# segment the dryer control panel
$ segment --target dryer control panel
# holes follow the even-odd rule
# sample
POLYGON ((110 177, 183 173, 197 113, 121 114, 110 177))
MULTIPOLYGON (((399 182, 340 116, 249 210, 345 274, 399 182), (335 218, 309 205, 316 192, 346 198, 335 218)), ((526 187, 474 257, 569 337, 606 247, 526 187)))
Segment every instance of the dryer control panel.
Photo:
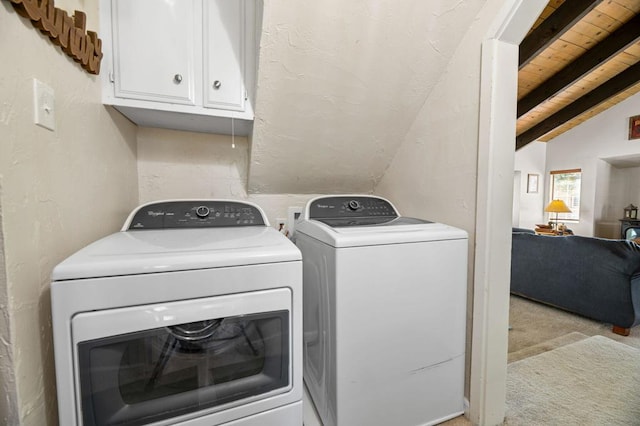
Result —
POLYGON ((263 226, 267 224, 262 212, 253 204, 235 201, 217 200, 186 200, 184 201, 166 201, 148 204, 138 207, 130 216, 125 225, 125 230, 160 229, 191 228, 227 227, 238 226, 263 226))

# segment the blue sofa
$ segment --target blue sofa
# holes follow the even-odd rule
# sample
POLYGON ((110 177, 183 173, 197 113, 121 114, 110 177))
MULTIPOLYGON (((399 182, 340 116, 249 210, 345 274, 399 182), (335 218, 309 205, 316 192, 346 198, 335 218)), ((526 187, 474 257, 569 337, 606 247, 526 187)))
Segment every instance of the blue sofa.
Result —
POLYGON ((544 303, 599 321, 612 324, 614 333, 628 335, 631 327, 640 323, 640 246, 632 242, 623 240, 613 240, 576 236, 549 236, 537 235, 530 230, 513 229, 512 239, 511 293, 544 303))

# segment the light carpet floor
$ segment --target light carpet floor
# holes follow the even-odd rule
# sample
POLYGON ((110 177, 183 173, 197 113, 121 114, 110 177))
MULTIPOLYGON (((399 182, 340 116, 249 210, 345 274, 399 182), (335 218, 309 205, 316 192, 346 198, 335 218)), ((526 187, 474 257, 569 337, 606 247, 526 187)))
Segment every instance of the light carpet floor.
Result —
POLYGON ((573 332, 545 341, 541 343, 519 349, 519 350, 508 353, 508 363, 510 363, 549 351, 562 346, 580 341, 588 338, 590 336, 577 332, 573 332))
POLYGON ((507 394, 507 409, 505 425, 515 426, 524 425, 609 425, 640 425, 640 350, 602 336, 594 336, 512 363, 508 365, 507 394))
MULTIPOLYGON (((612 333, 610 324, 606 324, 591 320, 550 306, 535 302, 516 296, 510 296, 510 317, 509 346, 508 361, 511 363, 586 339, 591 336, 603 336, 630 346, 640 349, 640 326, 632 328, 630 336, 625 337, 612 333)), ((518 410, 518 418, 514 418, 515 412, 511 412, 511 416, 505 424, 514 425, 543 425, 533 417, 534 413, 518 410)), ((579 406, 568 409, 561 413, 557 413, 558 417, 545 424, 553 426, 558 425, 573 425, 566 420, 573 417, 573 410, 580 410, 579 406)), ((442 424, 448 426, 471 426, 470 422, 463 416, 442 424)), ((616 380, 613 374, 603 373, 602 378, 605 387, 616 380)), ((513 406, 517 402, 512 399, 515 395, 507 394, 507 404, 513 406)), ((580 386, 581 380, 579 376, 573 382, 576 386, 580 386)), ((640 418, 630 425, 640 425, 640 418)), ((611 423, 605 422, 601 426, 607 426, 611 423)), ((640 406, 640 401, 635 402, 640 406)))
POLYGON ((629 336, 622 336, 612 333, 610 324, 602 323, 546 305, 528 300, 517 296, 510 296, 510 314, 509 321, 511 328, 509 332, 509 354, 538 345, 548 343, 558 338, 562 338, 571 333, 580 333, 587 336, 601 335, 633 347, 640 348, 640 326, 633 327, 629 336))

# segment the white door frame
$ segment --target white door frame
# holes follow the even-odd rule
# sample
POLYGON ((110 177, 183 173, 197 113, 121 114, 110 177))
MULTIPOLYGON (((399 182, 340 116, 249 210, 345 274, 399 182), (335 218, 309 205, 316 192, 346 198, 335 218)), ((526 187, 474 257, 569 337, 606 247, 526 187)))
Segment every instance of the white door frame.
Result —
POLYGON ((522 172, 516 169, 513 176, 513 197, 512 220, 512 227, 520 227, 520 204, 521 194, 522 176, 522 172))
POLYGON ((470 382, 470 394, 469 417, 474 425, 497 425, 503 422, 505 410, 511 246, 511 225, 514 161, 518 60, 518 46, 541 12, 547 4, 547 0, 505 0, 502 8, 482 45, 479 138, 476 223, 476 244, 475 251, 473 327, 470 382))

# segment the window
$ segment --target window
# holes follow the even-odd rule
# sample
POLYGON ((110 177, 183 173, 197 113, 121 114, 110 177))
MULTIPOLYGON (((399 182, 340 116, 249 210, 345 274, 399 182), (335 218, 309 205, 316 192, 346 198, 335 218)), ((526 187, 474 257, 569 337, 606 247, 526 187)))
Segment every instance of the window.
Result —
POLYGON ((562 200, 571 209, 571 213, 558 213, 558 220, 578 221, 580 212, 580 199, 581 177, 581 169, 574 169, 572 170, 567 170, 551 171, 551 200, 558 199, 562 200))

